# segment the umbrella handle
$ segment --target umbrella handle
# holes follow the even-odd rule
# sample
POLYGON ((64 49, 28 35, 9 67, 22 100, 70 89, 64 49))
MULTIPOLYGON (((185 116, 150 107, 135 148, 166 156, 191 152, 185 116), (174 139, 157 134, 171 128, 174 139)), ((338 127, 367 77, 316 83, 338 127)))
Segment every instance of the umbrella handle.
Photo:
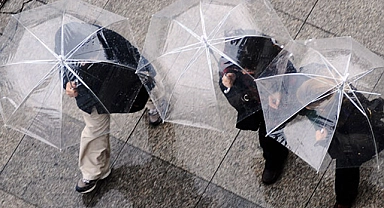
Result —
POLYGON ((230 90, 232 88, 228 88, 224 90, 224 93, 227 94, 230 90))

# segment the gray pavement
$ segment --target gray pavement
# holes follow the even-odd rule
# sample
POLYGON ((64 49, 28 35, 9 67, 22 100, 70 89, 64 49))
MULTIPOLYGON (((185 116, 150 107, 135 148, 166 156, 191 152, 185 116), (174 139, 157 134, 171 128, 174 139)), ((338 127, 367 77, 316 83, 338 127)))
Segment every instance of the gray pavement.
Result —
MULTIPOLYGON (((78 147, 74 146, 61 151, 29 137, 9 129, 1 128, 0 141, 3 147, 0 153, 0 207, 227 207, 328 207, 334 203, 335 198, 333 189, 334 171, 330 169, 323 173, 317 173, 302 160, 291 153, 281 179, 275 185, 263 186, 260 178, 263 167, 263 160, 256 133, 236 130, 234 118, 228 120, 225 134, 164 123, 156 128, 148 127, 146 113, 142 111, 127 116, 129 121, 125 133, 111 137, 113 164, 113 171, 110 177, 100 182, 98 188, 90 194, 82 195, 74 191, 74 187, 80 175, 77 165, 78 147)), ((294 39, 303 39, 342 36, 351 36, 379 55, 384 55, 384 19, 382 15, 384 4, 383 0, 270 0, 294 39)), ((151 14, 171 4, 174 0, 88 0, 88 2, 129 18, 135 30, 139 48, 143 45, 151 14)), ((361 169, 361 180, 358 198, 354 207, 384 208, 384 171, 366 167, 361 169)), ((0 0, 0 34, 4 29, 11 14, 34 7, 43 5, 46 1, 0 0)))

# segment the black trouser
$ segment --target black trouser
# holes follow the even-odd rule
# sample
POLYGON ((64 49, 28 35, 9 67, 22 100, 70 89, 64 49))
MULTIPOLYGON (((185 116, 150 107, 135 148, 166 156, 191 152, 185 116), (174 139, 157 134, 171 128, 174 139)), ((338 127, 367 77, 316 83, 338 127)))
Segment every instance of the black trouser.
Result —
POLYGON ((266 130, 265 123, 261 122, 259 130, 259 138, 260 146, 262 147, 263 151, 263 156, 265 160, 265 168, 271 170, 277 170, 283 168, 283 166, 288 155, 288 149, 284 146, 274 139, 269 137, 266 137, 266 130))
MULTIPOLYGON (((339 204, 346 205, 352 205, 352 204, 355 200, 358 193, 358 189, 360 176, 360 168, 358 167, 353 167, 351 168, 337 168, 335 174, 335 186, 336 200, 339 204)), ((337 164, 337 159, 336 162, 337 164)))

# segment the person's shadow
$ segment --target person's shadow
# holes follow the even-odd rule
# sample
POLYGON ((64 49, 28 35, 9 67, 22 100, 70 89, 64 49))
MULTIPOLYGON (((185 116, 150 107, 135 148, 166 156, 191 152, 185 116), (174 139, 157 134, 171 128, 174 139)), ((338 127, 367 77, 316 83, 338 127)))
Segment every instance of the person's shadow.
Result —
MULTIPOLYGON (((83 204, 89 207, 94 207, 99 203, 105 194, 111 190, 117 190, 125 197, 117 196, 113 203, 115 206, 122 207, 129 205, 135 207, 195 207, 198 202, 200 208, 212 203, 212 199, 204 197, 199 198, 207 183, 202 179, 169 163, 152 156, 147 156, 146 162, 140 165, 131 165, 125 164, 119 167, 113 168, 111 175, 105 180, 99 181, 98 186, 91 194, 83 194, 83 204)), ((130 155, 135 153, 140 154, 138 151, 131 147, 130 155)), ((119 158, 128 163, 133 162, 126 160, 119 158)))

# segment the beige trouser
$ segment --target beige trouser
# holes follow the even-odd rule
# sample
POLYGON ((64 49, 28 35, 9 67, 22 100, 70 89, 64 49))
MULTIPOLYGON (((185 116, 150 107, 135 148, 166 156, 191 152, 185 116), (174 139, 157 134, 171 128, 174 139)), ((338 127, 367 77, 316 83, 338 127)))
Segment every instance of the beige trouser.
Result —
POLYGON ((99 178, 109 170, 110 166, 110 143, 109 138, 110 122, 110 118, 109 114, 98 114, 94 107, 91 114, 82 111, 84 120, 86 125, 82 132, 81 137, 79 156, 79 167, 84 179, 90 180, 94 180, 99 178))

